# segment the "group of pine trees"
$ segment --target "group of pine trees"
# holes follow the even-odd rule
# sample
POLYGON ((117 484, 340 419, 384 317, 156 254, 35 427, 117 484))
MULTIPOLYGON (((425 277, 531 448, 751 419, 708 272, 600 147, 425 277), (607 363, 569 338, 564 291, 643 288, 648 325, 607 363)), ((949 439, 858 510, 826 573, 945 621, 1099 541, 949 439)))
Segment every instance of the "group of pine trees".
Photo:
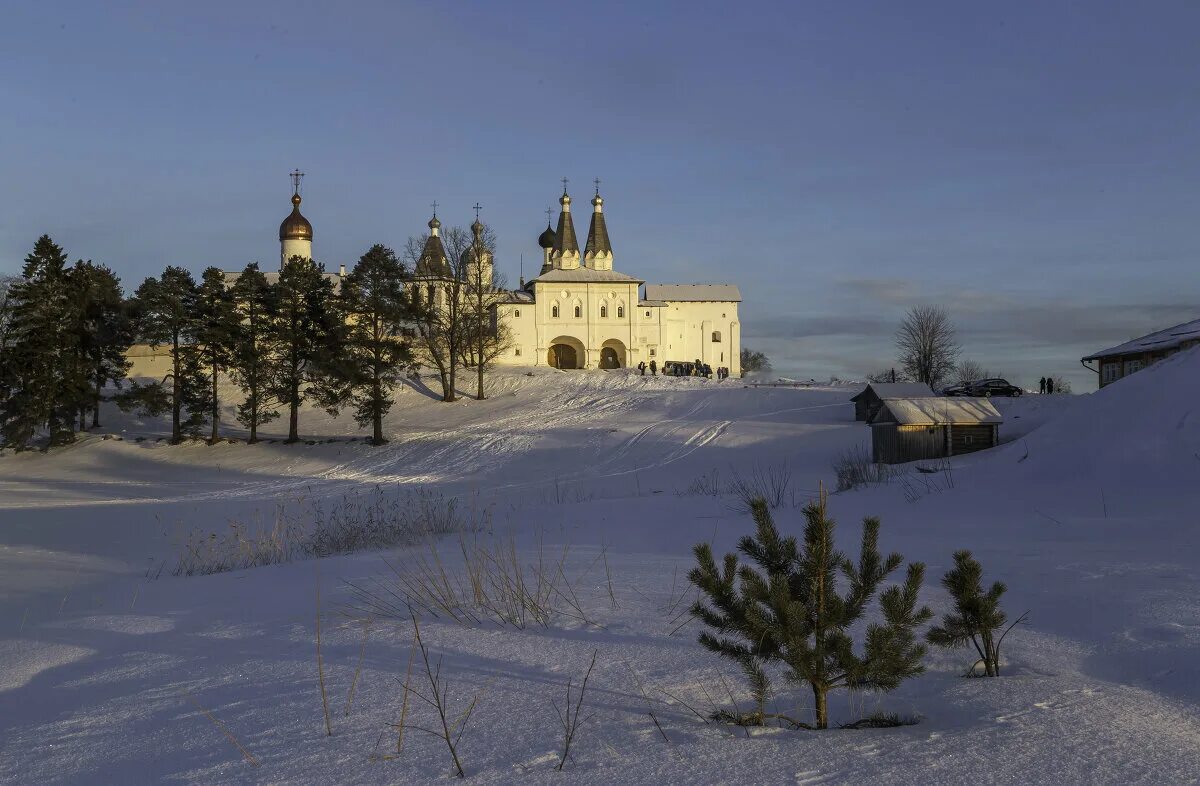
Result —
MULTIPOLYGON (((781 535, 764 499, 751 503, 756 532, 741 539, 737 550, 750 561, 740 563, 736 554, 727 554, 719 565, 708 542, 694 547, 697 564, 688 577, 702 593, 691 610, 709 629, 698 635, 701 645, 740 666, 749 683, 754 704, 752 711, 717 711, 713 718, 751 726, 781 721, 797 728, 828 729, 828 693, 840 689, 888 692, 924 671, 925 647, 918 638, 917 628, 934 617, 929 608, 918 604, 925 568, 922 563, 909 563, 903 580, 880 591, 881 586, 904 561, 898 552, 885 557, 878 549, 880 522, 875 518, 864 519, 857 562, 835 547, 835 526, 826 509, 824 492, 804 509, 805 525, 801 540, 781 535), (780 670, 787 681, 812 691, 812 722, 767 710, 773 694, 771 670, 780 670), (861 626, 869 605, 878 593, 880 619, 861 626), (862 643, 856 652, 855 635, 861 628, 862 643)), ((926 642, 948 648, 973 646, 979 656, 967 673, 972 676, 980 666, 987 677, 1000 676, 1000 645, 1009 630, 1026 619, 1024 614, 1005 629, 1007 618, 999 603, 1007 587, 998 581, 984 591, 981 566, 968 551, 958 551, 942 582, 954 601, 954 611, 925 633, 926 642)), ((872 718, 855 723, 891 725, 900 719, 872 718)))
POLYGON ((370 248, 337 286, 320 263, 294 256, 276 276, 268 276, 253 262, 235 276, 211 266, 197 280, 188 270, 172 266, 145 281, 127 298, 114 271, 86 260, 70 263, 65 250, 43 235, 26 258, 21 276, 0 283, 0 444, 20 450, 39 442, 52 446, 72 442, 79 431, 100 425, 100 403, 107 397, 125 410, 152 416, 170 415, 172 443, 204 435, 214 442, 220 435, 222 405, 235 404, 236 419, 255 443, 261 426, 286 415, 289 442, 299 439, 299 411, 308 401, 334 414, 349 408, 360 427, 371 427, 373 444, 385 443, 383 424, 403 375, 414 366, 414 326, 434 319, 428 308, 411 299, 405 283, 411 273, 392 250, 380 244, 370 248), (161 379, 128 380, 127 349, 136 342, 165 348, 169 367, 161 379), (242 393, 238 402, 221 401, 221 379, 230 379, 242 393))

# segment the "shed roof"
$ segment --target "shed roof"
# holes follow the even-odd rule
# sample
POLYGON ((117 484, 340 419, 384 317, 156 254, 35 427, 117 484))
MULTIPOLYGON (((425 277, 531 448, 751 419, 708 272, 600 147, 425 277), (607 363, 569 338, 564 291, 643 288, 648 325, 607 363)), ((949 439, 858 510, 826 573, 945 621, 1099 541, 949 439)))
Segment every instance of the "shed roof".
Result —
POLYGON ((1188 322, 1148 334, 1083 358, 1085 362, 1111 356, 1166 350, 1180 346, 1185 341, 1200 339, 1200 318, 1188 322))
POLYGON ((645 291, 645 299, 680 302, 740 302, 742 298, 738 286, 731 284, 646 284, 645 291))
POLYGON ((1003 417, 989 400, 979 398, 931 397, 888 399, 872 421, 872 425, 880 425, 893 422, 902 425, 955 425, 998 424, 1003 422, 1003 417), (884 419, 889 413, 891 419, 884 419))
POLYGON ((849 400, 857 401, 869 391, 873 391, 879 399, 899 398, 914 398, 927 397, 935 395, 929 385, 922 383, 869 383, 863 390, 849 400))

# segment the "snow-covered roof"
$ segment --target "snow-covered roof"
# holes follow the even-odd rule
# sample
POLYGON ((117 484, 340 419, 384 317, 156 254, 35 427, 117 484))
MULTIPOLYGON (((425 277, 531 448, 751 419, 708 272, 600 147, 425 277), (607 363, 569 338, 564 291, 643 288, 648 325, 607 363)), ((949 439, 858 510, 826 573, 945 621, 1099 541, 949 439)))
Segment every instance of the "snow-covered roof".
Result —
POLYGON ((871 425, 894 422, 901 425, 945 425, 998 424, 1003 422, 1003 417, 989 400, 980 398, 938 397, 931 397, 887 399, 871 425), (890 418, 884 417, 890 412, 890 418))
POLYGON ((857 401, 869 390, 874 392, 879 399, 906 398, 915 398, 928 397, 936 395, 928 385, 923 383, 870 383, 850 400, 857 401))
POLYGON ((1185 341, 1200 340, 1200 318, 1192 321, 1158 331, 1093 354, 1082 359, 1086 362, 1106 357, 1166 350, 1178 347, 1185 341))
POLYGON ((498 302, 503 303, 513 303, 518 304, 535 302, 533 294, 522 290, 514 290, 512 291, 505 291, 499 294, 498 302))
POLYGON ((642 299, 638 303, 639 307, 656 308, 665 307, 668 305, 666 301, 656 300, 642 299))
POLYGON ((553 269, 537 277, 531 282, 554 283, 618 282, 641 282, 641 280, 628 275, 614 271, 601 271, 581 267, 568 270, 560 269, 553 269))
POLYGON ((645 299, 652 300, 683 302, 740 302, 742 298, 738 286, 730 284, 646 284, 645 291, 645 299))

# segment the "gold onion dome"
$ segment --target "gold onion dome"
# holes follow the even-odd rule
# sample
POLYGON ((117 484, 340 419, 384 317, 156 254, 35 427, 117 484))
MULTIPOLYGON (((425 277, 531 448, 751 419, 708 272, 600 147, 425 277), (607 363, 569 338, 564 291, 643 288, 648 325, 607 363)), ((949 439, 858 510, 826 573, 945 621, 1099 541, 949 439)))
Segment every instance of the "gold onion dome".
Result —
POLYGON ((438 229, 440 228, 441 224, 440 220, 435 215, 430 220, 427 225, 431 230, 438 229))
POLYGON ((290 215, 280 224, 279 237, 280 241, 291 239, 302 239, 311 240, 313 233, 312 226, 308 220, 300 213, 299 208, 302 200, 298 194, 294 194, 292 198, 293 209, 290 215))

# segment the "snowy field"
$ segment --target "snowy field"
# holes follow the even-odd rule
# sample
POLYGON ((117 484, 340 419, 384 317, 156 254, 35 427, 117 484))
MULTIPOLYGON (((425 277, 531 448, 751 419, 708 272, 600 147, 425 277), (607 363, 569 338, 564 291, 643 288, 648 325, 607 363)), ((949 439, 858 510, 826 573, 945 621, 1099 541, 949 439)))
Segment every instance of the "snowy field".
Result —
MULTIPOLYGON (((305 412, 305 444, 165 444, 165 426, 105 411, 106 429, 54 454, 0 455, 0 783, 419 783, 452 781, 452 763, 441 741, 410 731, 396 755, 396 729, 414 632, 407 621, 353 615, 350 582, 363 586, 430 551, 424 545, 191 577, 172 577, 185 532, 227 533, 231 522, 270 524, 279 505, 298 512, 374 491, 396 501, 418 488, 460 498, 463 510, 489 521, 489 543, 514 537, 526 565, 548 554, 572 585, 572 611, 524 628, 427 618, 421 627, 455 712, 479 699, 459 750, 468 779, 474 783, 777 784, 858 783, 1190 783, 1200 777, 1200 475, 1200 353, 1193 349, 1093 395, 1001 401, 1004 446, 952 461, 952 469, 829 497, 845 549, 854 547, 863 515, 882 517, 881 547, 929 565, 923 599, 940 615, 948 605, 938 580, 958 548, 973 549, 990 579, 1007 582, 1006 609, 1031 617, 1006 640, 1003 678, 963 679, 967 653, 931 650, 927 673, 887 695, 831 695, 831 722, 851 722, 878 710, 919 717, 917 725, 877 730, 751 730, 706 723, 697 715, 748 697, 739 673, 696 644, 698 625, 680 614, 694 596, 685 579, 694 543, 709 539, 722 554, 751 526, 734 496, 697 493, 734 477, 786 466, 791 480, 775 518, 787 532, 799 532, 800 506, 833 477, 832 463, 842 451, 870 440, 847 400, 858 388, 745 388, 737 381, 646 378, 623 372, 500 372, 492 380, 490 400, 441 404, 420 386, 405 389, 389 418, 391 445, 372 449, 351 421, 305 412), (554 706, 581 677, 597 654, 583 710, 586 720, 563 772, 554 771, 562 741, 554 706), (326 736, 314 649, 319 583, 325 676, 333 735, 326 736)), ((811 694, 778 681, 774 705, 791 715, 809 712, 811 694)), ((461 563, 456 535, 437 545, 452 575, 461 563)), ((408 722, 436 724, 428 706, 413 704, 408 722)))

